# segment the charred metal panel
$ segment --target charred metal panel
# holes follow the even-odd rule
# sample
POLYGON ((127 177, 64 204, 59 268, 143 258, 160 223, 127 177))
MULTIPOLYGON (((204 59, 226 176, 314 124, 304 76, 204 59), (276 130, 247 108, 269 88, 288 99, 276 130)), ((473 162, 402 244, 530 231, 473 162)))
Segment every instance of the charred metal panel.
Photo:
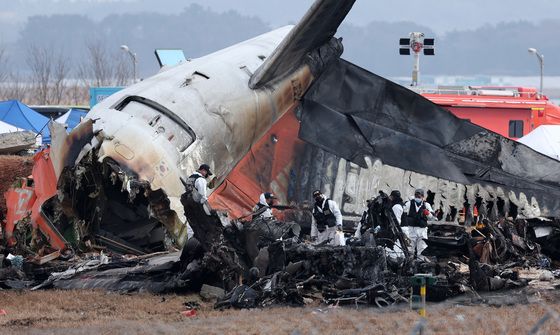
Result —
POLYGON ((528 209, 524 212, 526 217, 560 216, 560 163, 534 151, 525 146, 456 117, 450 113, 411 91, 343 60, 339 60, 329 68, 314 84, 304 98, 300 138, 357 164, 362 168, 368 168, 367 158, 371 157, 372 165, 379 159, 386 165, 418 173, 442 185, 448 183, 476 188, 469 197, 482 196, 488 201, 499 198, 507 199, 528 209))
POLYGON ((86 120, 82 122, 68 134, 65 127, 58 123, 50 121, 49 126, 49 130, 52 135, 52 140, 51 145, 50 156, 57 180, 60 176, 64 168, 74 166, 82 150, 93 138, 93 120, 86 120))
MULTIPOLYGON (((317 0, 301 20, 279 45, 265 62, 255 73, 251 78, 249 84, 251 88, 258 88, 283 78, 289 74, 296 68, 302 65, 305 58, 312 52, 328 44, 331 40, 342 22, 354 4, 355 0, 317 0)), ((341 44, 339 42, 338 46, 331 49, 339 50, 335 56, 338 57, 342 52, 341 44)), ((318 65, 318 61, 313 63, 318 65)), ((316 75, 319 73, 312 73, 316 75)))

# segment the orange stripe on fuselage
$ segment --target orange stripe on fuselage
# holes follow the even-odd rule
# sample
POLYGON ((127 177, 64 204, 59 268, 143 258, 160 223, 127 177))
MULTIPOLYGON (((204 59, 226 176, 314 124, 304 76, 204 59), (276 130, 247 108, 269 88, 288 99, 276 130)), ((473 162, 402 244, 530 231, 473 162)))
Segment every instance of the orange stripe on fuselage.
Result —
POLYGON ((214 191, 209 200, 212 207, 218 210, 227 211, 233 219, 248 215, 259 199, 259 195, 264 192, 273 191, 279 199, 279 203, 286 204, 290 169, 293 165, 294 161, 303 150, 304 143, 298 137, 299 123, 293 110, 288 112, 274 124, 272 128, 258 141, 236 166, 223 183, 214 191), (277 139, 276 143, 273 138, 277 139))

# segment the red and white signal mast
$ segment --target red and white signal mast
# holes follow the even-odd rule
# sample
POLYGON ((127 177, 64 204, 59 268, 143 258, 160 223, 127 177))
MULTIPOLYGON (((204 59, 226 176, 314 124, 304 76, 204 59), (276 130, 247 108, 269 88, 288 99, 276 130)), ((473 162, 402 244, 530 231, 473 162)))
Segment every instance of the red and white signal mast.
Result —
POLYGON ((425 38, 424 33, 418 32, 413 32, 409 34, 409 38, 401 38, 400 41, 399 55, 410 55, 412 50, 415 59, 414 64, 414 68, 412 74, 412 81, 411 86, 418 86, 419 81, 420 77, 420 52, 427 56, 431 56, 435 55, 434 38, 425 38))

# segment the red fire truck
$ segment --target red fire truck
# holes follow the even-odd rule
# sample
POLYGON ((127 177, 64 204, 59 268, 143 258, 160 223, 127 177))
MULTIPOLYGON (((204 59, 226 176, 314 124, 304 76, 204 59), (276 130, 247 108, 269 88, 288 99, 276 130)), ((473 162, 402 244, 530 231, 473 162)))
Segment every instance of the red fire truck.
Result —
POLYGON ((467 120, 511 139, 517 139, 527 134, 541 125, 560 124, 560 107, 552 103, 546 96, 539 94, 535 88, 519 87, 495 87, 471 86, 469 87, 440 87, 436 89, 414 89, 419 93, 438 105, 448 110, 458 117, 467 120))

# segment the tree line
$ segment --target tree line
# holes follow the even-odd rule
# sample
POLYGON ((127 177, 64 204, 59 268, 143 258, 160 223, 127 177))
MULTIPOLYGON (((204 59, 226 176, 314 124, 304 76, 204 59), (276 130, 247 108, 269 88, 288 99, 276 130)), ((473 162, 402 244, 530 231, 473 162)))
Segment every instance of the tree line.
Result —
POLYGON ((29 45, 25 51, 24 69, 10 66, 11 62, 8 55, 6 46, 0 46, 0 100, 15 99, 34 105, 87 105, 89 97, 89 88, 93 86, 97 87, 110 86, 125 86, 132 80, 132 71, 130 61, 122 54, 108 51, 103 42, 85 42, 84 47, 86 51, 84 58, 80 60, 72 59, 61 50, 35 44, 29 45))
MULTIPOLYGON (((155 48, 174 48, 183 49, 187 58, 196 58, 269 31, 274 28, 258 18, 245 16, 233 11, 217 13, 197 5, 191 5, 178 14, 145 13, 112 14, 96 21, 83 15, 58 15, 30 17, 19 33, 20 39, 0 45, 0 99, 17 98, 33 104, 87 103, 87 91, 90 86, 125 85, 132 76, 132 65, 126 54, 118 48, 125 43, 139 56, 138 70, 141 78, 157 73, 158 68, 153 52, 155 48)), ((410 75, 413 58, 398 56, 398 40, 413 31, 420 31, 436 39, 436 56, 422 58, 422 74, 431 75, 538 75, 536 59, 527 53, 527 47, 534 47, 546 55, 546 75, 560 75, 560 58, 554 56, 560 49, 555 36, 560 27, 560 20, 547 20, 535 23, 523 22, 497 23, 472 30, 454 31, 438 36, 428 27, 409 22, 373 22, 366 26, 342 25, 337 35, 344 37, 344 58, 375 73, 387 77, 410 75)))

